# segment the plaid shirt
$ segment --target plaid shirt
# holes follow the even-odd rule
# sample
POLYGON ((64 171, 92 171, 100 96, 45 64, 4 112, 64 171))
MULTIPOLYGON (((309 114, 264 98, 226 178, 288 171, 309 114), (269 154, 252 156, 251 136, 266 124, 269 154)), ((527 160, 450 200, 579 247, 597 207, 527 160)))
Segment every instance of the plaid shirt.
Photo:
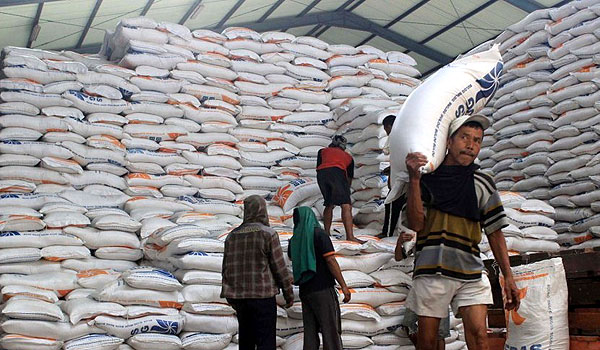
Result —
POLYGON ((237 299, 262 298, 268 298, 278 294, 281 287, 286 301, 293 301, 292 277, 286 265, 277 232, 269 227, 258 223, 247 223, 233 230, 226 238, 222 270, 222 284, 221 297, 237 299))

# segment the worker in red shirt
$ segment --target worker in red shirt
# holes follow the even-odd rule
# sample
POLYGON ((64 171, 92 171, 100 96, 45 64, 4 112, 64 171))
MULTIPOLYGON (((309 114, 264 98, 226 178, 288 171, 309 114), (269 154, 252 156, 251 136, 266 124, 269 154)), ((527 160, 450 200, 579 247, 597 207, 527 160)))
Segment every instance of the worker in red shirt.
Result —
POLYGON ((350 186, 354 173, 354 162, 352 156, 345 151, 347 142, 346 138, 340 135, 335 135, 332 139, 331 144, 326 148, 319 150, 317 160, 317 181, 321 192, 324 198, 324 202, 325 208, 323 213, 324 229, 329 236, 333 215, 333 210, 335 206, 341 206, 342 210, 342 220, 346 233, 346 240, 355 241, 363 244, 364 242, 354 237, 353 230, 353 224, 351 200, 350 195, 350 186))

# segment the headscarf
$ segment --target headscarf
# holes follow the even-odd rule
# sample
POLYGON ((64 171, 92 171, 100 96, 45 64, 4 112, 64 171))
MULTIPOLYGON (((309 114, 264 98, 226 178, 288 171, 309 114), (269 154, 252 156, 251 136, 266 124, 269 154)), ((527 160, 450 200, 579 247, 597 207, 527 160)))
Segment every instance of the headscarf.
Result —
POLYGON ((315 228, 320 228, 320 224, 311 208, 305 206, 294 209, 294 233, 290 242, 292 265, 293 270, 294 284, 300 285, 313 278, 316 273, 316 261, 314 245, 314 236, 315 228))
POLYGON ((243 224, 252 223, 259 223, 269 227, 269 220, 267 210, 267 205, 265 200, 261 197, 257 195, 251 195, 244 200, 244 209, 243 224))

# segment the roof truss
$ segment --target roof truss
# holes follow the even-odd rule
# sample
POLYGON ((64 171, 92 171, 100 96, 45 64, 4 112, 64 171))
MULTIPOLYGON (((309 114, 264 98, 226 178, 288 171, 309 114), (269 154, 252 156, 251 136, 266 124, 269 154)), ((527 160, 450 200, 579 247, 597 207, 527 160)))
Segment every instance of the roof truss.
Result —
POLYGON ((104 0, 96 0, 96 2, 94 8, 91 13, 85 26, 83 29, 79 39, 75 47, 79 49, 82 45, 92 24, 101 5, 103 1, 104 0))
POLYGON ((544 6, 540 5, 537 1, 533 0, 503 0, 506 2, 526 12, 532 12, 536 10, 544 8, 544 6))

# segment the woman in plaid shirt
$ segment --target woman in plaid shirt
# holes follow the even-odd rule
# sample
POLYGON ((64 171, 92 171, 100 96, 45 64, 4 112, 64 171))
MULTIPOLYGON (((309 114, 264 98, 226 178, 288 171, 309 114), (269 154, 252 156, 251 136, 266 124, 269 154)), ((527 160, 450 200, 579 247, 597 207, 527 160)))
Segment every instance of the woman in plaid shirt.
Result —
POLYGON ((269 227, 266 201, 261 197, 253 194, 244 200, 244 219, 241 225, 229 233, 226 239, 225 244, 222 272, 222 284, 221 297, 225 297, 236 311, 239 325, 239 350, 274 350, 276 346, 276 307, 275 296, 281 288, 288 308, 293 304, 292 277, 286 265, 277 232, 269 227))

